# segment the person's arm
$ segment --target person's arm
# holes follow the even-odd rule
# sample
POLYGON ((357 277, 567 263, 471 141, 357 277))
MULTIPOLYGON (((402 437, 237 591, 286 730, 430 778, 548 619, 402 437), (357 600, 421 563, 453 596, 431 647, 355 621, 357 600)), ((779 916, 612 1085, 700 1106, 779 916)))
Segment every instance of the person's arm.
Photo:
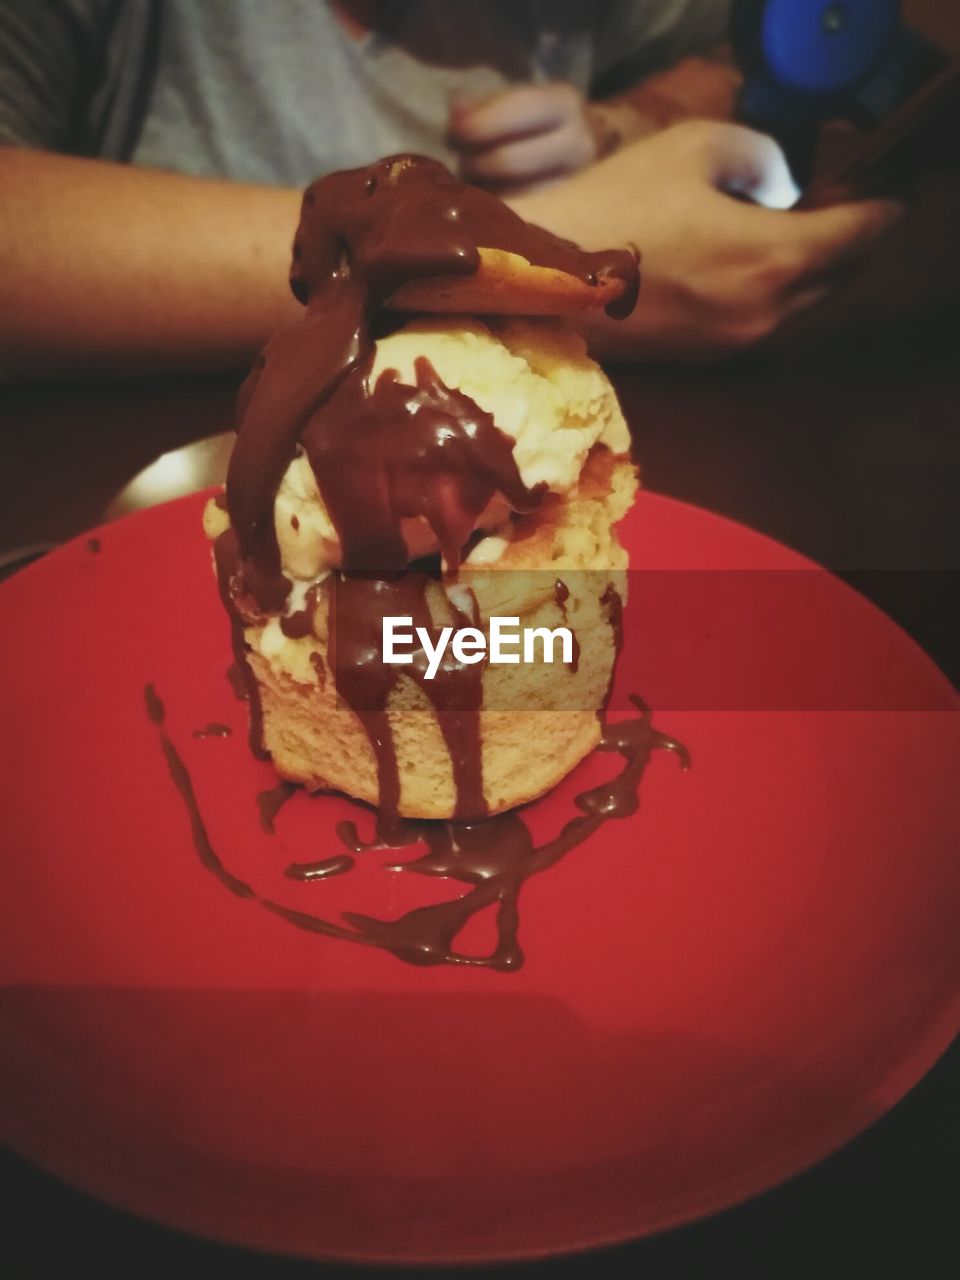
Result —
POLYGON ((135 372, 153 369, 206 370, 243 367, 276 329, 301 312, 286 282, 301 196, 298 191, 208 180, 5 146, 0 155, 0 374, 12 376, 43 372, 135 372))
MULTIPOLYGON (((300 313, 286 282, 300 196, 298 192, 208 181, 36 153, 0 151, 0 182, 11 194, 0 206, 0 366, 7 372, 241 368, 275 329, 300 313)), ((677 125, 553 186, 510 201, 521 215, 592 249, 633 242, 642 249, 640 302, 626 322, 596 320, 585 327, 595 354, 625 358, 699 358, 739 349, 772 332, 792 314, 828 296, 837 279, 870 250, 898 212, 887 202, 865 202, 800 215, 741 203, 724 192, 737 189, 774 205, 788 205, 796 192, 777 144, 740 126, 697 124, 677 125)))
POLYGON ((64 0, 60 4, 0 1, 0 377, 35 373, 243 367, 274 329, 298 311, 285 280, 301 197, 298 192, 200 180, 65 155, 91 146, 89 108, 95 96, 109 89, 110 48, 138 19, 137 9, 125 10, 109 0, 64 0))
POLYGON ((825 299, 899 217, 900 206, 890 201, 864 201, 801 214, 787 211, 798 194, 782 152, 773 140, 737 125, 688 122, 630 146, 562 182, 508 201, 524 217, 593 250, 631 242, 641 250, 641 288, 636 310, 624 322, 590 317, 582 327, 596 356, 610 358, 703 359, 734 352, 772 334, 793 315, 825 299), (733 199, 732 192, 749 196, 760 205, 733 199))

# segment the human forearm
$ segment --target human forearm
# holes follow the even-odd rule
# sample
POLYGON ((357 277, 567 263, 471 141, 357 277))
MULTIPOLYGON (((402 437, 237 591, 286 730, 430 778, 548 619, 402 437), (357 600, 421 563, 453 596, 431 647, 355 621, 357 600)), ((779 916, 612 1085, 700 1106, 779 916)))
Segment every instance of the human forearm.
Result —
POLYGON ((296 191, 212 181, 47 153, 0 148, 0 370, 7 375, 76 371, 202 370, 242 367, 273 330, 300 311, 285 285, 301 193, 296 191))
POLYGON ((774 141, 739 126, 690 121, 660 132, 553 186, 517 196, 509 202, 525 218, 592 249, 635 243, 642 250, 640 301, 626 321, 591 317, 583 327, 594 353, 603 358, 706 358, 738 350, 773 333, 793 314, 825 299, 898 216, 897 206, 873 200, 810 212, 786 212, 797 193, 784 158, 774 141), (729 193, 741 194, 758 203, 735 201, 729 193))

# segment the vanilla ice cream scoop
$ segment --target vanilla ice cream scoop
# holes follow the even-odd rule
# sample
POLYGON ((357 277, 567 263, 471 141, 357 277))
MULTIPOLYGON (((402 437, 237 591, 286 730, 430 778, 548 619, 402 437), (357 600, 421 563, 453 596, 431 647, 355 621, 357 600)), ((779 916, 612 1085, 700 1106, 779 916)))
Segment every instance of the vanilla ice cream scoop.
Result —
MULTIPOLYGON (((574 493, 588 454, 599 443, 618 456, 629 453, 629 433, 612 386, 601 368, 587 355, 585 343, 565 322, 553 319, 511 318, 485 324, 471 318, 419 318, 377 342, 370 377, 372 384, 386 371, 394 371, 405 384, 415 385, 414 361, 425 356, 444 385, 471 398, 513 442, 513 456, 522 481, 529 490, 541 485, 554 494, 574 493)), ((339 537, 323 502, 310 462, 301 451, 287 467, 273 509, 283 572, 295 582, 312 581, 340 563, 339 537)), ((423 519, 404 520, 403 535, 412 559, 434 553, 438 548, 434 533, 423 519)), ((502 495, 495 495, 477 519, 477 529, 502 531, 512 512, 502 495)))

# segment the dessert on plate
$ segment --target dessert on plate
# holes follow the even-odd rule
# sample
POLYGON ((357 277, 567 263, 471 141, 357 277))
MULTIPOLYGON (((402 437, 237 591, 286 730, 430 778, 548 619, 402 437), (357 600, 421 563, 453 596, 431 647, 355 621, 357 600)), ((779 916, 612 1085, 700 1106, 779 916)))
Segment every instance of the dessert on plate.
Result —
POLYGON ((239 393, 237 441, 228 473, 225 500, 208 503, 204 524, 214 546, 219 585, 251 696, 254 746, 272 759, 280 775, 312 789, 335 789, 378 806, 385 821, 399 817, 474 820, 530 801, 559 782, 596 744, 618 650, 627 558, 614 529, 633 501, 637 483, 628 431, 611 385, 565 316, 598 306, 623 317, 634 305, 638 281, 636 254, 627 249, 591 254, 524 221, 496 197, 461 183, 433 159, 400 156, 320 179, 306 191, 293 252, 292 289, 305 308, 303 318, 271 340, 239 393), (488 636, 492 617, 514 617, 526 628, 568 628, 573 640, 562 661, 517 663, 460 660, 449 645, 431 673, 425 643, 401 666, 383 661, 383 618, 404 617, 437 644, 446 629, 471 628, 488 636))

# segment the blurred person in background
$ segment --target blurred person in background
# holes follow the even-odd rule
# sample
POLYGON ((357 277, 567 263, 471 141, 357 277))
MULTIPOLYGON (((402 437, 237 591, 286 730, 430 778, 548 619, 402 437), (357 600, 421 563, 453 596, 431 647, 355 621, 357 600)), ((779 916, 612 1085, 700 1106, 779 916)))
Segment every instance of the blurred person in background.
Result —
POLYGON ((0 169, 0 367, 8 374, 84 370, 212 369, 238 367, 299 310, 285 283, 302 188, 317 175, 409 150, 443 159, 465 178, 503 195, 521 215, 589 248, 635 243, 642 249, 642 300, 627 322, 592 321, 588 336, 597 354, 630 358, 700 358, 737 350, 776 330, 789 316, 821 300, 887 228, 897 211, 886 202, 862 202, 809 213, 783 213, 798 194, 775 142, 730 122, 739 81, 722 48, 728 21, 727 0, 188 0, 0 0, 0 169))

